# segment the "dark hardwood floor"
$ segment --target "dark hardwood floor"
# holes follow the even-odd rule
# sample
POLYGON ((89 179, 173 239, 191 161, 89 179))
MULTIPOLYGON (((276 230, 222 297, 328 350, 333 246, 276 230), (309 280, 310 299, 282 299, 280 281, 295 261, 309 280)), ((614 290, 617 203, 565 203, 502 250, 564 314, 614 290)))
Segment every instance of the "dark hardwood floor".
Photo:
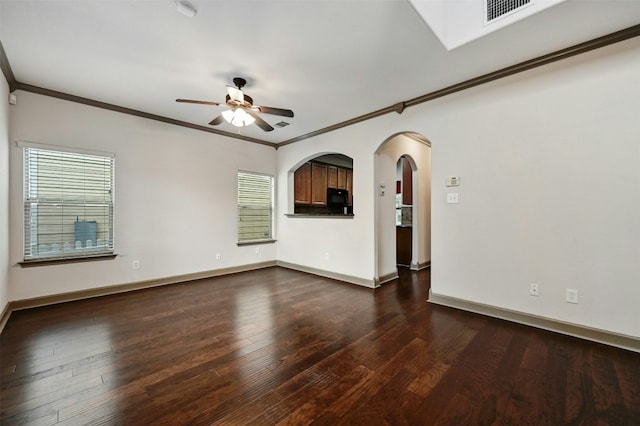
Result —
POLYGON ((427 303, 430 271, 413 272, 402 270, 400 279, 375 290, 368 289, 286 269, 272 268, 176 285, 15 312, 0 337, 1 424, 55 425, 243 425, 306 424, 329 425, 637 425, 640 421, 640 354, 635 353, 427 303))

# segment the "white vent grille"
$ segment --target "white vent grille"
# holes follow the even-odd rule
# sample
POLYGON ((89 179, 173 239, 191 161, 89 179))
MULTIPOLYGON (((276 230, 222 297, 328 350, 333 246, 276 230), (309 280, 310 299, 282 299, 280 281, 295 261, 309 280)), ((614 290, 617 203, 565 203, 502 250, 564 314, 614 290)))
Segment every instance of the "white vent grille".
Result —
POLYGON ((497 19, 508 15, 528 6, 532 3, 532 0, 485 0, 485 23, 489 23, 497 19))

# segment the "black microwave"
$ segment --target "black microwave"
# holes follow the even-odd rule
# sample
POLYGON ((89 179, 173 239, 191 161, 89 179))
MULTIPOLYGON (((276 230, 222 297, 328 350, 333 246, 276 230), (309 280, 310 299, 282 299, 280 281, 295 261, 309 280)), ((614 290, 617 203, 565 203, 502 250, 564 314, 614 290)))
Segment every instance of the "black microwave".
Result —
POLYGON ((348 191, 344 189, 327 188, 327 205, 331 207, 344 207, 348 205, 348 191))

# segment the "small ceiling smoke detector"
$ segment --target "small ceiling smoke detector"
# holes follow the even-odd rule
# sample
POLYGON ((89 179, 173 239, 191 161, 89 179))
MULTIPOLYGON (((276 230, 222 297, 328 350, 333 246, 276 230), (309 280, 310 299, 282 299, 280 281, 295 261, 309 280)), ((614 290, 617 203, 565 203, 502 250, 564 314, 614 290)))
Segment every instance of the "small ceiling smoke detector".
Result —
POLYGON ((176 2, 176 7, 178 11, 179 12, 184 15, 188 17, 192 17, 196 15, 197 11, 193 5, 191 5, 188 1, 182 0, 180 0, 176 2))

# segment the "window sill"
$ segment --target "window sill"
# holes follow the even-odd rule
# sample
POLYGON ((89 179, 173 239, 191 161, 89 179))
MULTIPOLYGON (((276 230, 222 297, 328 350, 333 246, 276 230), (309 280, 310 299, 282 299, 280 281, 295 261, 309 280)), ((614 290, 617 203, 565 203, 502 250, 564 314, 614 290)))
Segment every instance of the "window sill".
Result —
POLYGON ((257 245, 262 244, 267 244, 274 243, 278 240, 273 239, 269 239, 267 240, 257 240, 247 241, 237 242, 237 246, 257 245))
POLYGON ((293 218, 321 218, 342 219, 353 219, 354 214, 305 214, 299 213, 297 214, 285 214, 286 217, 293 218))
POLYGON ((17 263, 21 267, 29 267, 44 266, 58 264, 74 263, 105 260, 110 260, 115 258, 118 255, 113 253, 109 253, 107 254, 98 254, 89 256, 75 257, 61 257, 55 258, 37 259, 25 260, 17 263))

